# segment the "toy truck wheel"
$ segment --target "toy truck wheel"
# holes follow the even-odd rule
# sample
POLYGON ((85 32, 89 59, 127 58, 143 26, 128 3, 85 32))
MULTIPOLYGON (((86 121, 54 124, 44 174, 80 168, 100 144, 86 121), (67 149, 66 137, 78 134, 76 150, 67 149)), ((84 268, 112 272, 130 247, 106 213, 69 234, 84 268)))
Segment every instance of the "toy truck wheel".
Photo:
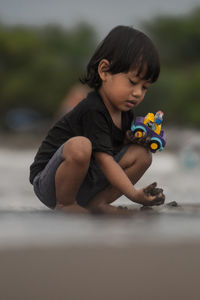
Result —
POLYGON ((140 128, 141 129, 137 129, 133 132, 135 137, 139 138, 143 137, 143 133, 146 132, 144 130, 140 128))
POLYGON ((155 151, 157 151, 159 147, 158 143, 157 142, 154 142, 150 143, 150 148, 155 151))
POLYGON ((150 142, 150 148, 154 151, 156 151, 162 148, 162 145, 160 140, 153 138, 152 138, 150 142))

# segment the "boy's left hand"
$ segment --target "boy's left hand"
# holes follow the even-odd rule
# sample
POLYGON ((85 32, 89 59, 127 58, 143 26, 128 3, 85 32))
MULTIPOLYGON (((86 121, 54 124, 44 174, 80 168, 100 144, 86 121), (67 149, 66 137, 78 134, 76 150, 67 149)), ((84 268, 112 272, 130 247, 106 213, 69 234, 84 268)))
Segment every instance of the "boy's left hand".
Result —
POLYGON ((142 137, 138 138, 137 135, 136 135, 130 130, 129 129, 126 133, 126 140, 134 144, 137 144, 147 148, 150 149, 151 152, 155 153, 157 151, 152 150, 149 146, 151 138, 151 136, 146 134, 145 132, 144 132, 142 137))

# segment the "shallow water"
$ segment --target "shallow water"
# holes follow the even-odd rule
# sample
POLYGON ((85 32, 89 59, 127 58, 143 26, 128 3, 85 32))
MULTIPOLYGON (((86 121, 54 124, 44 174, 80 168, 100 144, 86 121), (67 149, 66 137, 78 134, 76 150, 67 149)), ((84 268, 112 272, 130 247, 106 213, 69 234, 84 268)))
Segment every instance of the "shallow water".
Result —
MULTIPOLYGON (((168 152, 161 152, 154 155, 153 161, 152 165, 135 187, 141 187, 157 180, 159 186, 164 188, 167 202, 176 201, 180 203, 196 203, 200 202, 199 192, 200 192, 199 182, 200 174, 200 166, 197 164, 193 166, 189 167, 184 166, 181 155, 168 152)), ((38 201, 33 192, 32 187, 29 182, 29 167, 32 162, 35 152, 35 150, 0 149, 0 196, 1 200, 0 203, 0 210, 28 210, 32 209, 43 210, 47 209, 38 201)), ((120 203, 125 203, 130 204, 130 201, 124 197, 120 197, 120 203)))
MULTIPOLYGON (((137 214, 134 218, 128 219, 99 218, 88 216, 80 217, 54 213, 49 210, 36 198, 28 181, 29 171, 29 167, 34 156, 35 150, 0 149, 0 214, 0 248, 11 247, 23 247, 27 245, 62 245, 63 243, 69 245, 115 245, 120 247, 125 246, 131 243, 162 243, 169 242, 174 243, 182 241, 200 240, 200 233, 199 229, 200 223, 200 210, 182 210, 178 208, 166 209, 151 213, 137 214)), ((155 181, 165 190, 166 198, 166 203, 173 201, 177 201, 179 205, 193 204, 200 205, 199 192, 199 187, 200 169, 198 164, 188 167, 184 166, 182 156, 168 152, 164 152, 155 154, 152 166, 136 186, 141 187, 155 181)), ((129 205, 132 203, 125 197, 121 197, 114 204, 125 204, 129 205)), ((138 208, 137 204, 134 208, 138 208)))

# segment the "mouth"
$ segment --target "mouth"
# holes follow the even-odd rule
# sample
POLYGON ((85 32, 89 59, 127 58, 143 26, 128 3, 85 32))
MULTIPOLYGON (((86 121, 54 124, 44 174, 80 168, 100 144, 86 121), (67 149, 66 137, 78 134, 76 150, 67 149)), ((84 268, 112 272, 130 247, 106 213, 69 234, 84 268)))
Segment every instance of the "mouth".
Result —
POLYGON ((137 102, 137 100, 126 100, 126 104, 128 107, 132 107, 136 106, 137 102))

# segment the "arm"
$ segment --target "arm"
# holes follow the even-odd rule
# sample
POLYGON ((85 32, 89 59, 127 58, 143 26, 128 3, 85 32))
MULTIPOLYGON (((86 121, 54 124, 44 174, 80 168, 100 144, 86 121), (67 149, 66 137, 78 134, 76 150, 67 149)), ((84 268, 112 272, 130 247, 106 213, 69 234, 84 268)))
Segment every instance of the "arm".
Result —
POLYGON ((112 156, 106 153, 102 152, 96 152, 95 154, 95 158, 101 170, 104 174, 107 179, 110 183, 113 186, 119 190, 126 196, 131 200, 133 200, 133 196, 135 192, 135 189, 133 185, 130 180, 121 167, 113 158, 112 156))
POLYGON ((136 190, 128 177, 124 171, 119 164, 115 161, 111 155, 101 152, 95 152, 95 158, 100 168, 112 186, 116 188, 123 194, 132 201, 144 205, 159 205, 164 203, 164 196, 161 189, 156 188, 156 183, 152 184, 147 187, 143 189, 136 190))

